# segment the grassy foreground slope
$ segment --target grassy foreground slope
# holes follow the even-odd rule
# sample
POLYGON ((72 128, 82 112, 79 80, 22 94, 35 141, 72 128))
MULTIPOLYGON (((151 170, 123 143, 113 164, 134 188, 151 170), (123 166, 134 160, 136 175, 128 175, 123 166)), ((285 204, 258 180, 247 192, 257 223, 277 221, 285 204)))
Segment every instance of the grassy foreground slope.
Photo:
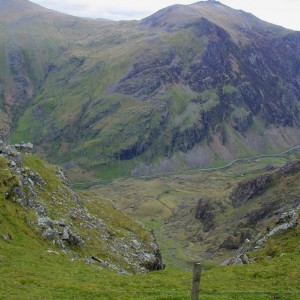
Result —
MULTIPOLYGON (((17 227, 25 225, 20 222, 15 228, 15 234, 18 240, 12 245, 0 239, 1 254, 0 259, 0 299, 125 299, 190 299, 191 273, 168 268, 164 270, 140 275, 124 276, 108 270, 101 270, 95 267, 91 267, 80 261, 71 261, 60 255, 49 254, 45 250, 45 244, 38 240, 27 231, 19 232, 17 227)), ((300 294, 299 289, 300 282, 299 265, 300 261, 299 244, 299 225, 295 230, 291 230, 287 235, 278 238, 274 241, 270 241, 265 250, 271 249, 274 242, 279 243, 285 254, 272 259, 249 265, 222 267, 203 272, 201 283, 201 299, 299 299, 300 294), (295 239, 299 246, 290 246, 295 245, 295 239)))
MULTIPOLYGON (((166 270, 134 275, 126 275, 124 271, 120 274, 120 266, 132 272, 134 267, 126 265, 124 260, 125 253, 118 248, 116 253, 112 249, 113 241, 121 237, 122 242, 117 246, 127 245, 129 253, 134 257, 139 254, 130 244, 132 231, 143 240, 151 240, 149 233, 135 222, 122 214, 103 200, 91 199, 89 193, 79 194, 80 199, 91 215, 95 215, 102 218, 110 232, 110 238, 106 239, 101 228, 94 231, 85 227, 85 218, 78 216, 71 227, 68 214, 74 200, 68 200, 70 191, 56 175, 57 169, 30 155, 23 155, 22 168, 35 180, 34 190, 37 194, 32 207, 16 198, 14 188, 19 186, 19 174, 12 167, 12 159, 0 156, 0 299, 7 299, 179 299, 190 299, 191 271, 183 271, 168 265, 166 270), (67 251, 62 251, 57 244, 57 239, 51 240, 41 235, 34 204, 43 202, 46 207, 48 216, 58 219, 64 214, 66 223, 70 229, 85 237, 86 242, 84 246, 78 247, 64 241, 67 251), (87 259, 92 254, 119 267, 114 270, 87 259), (44 185, 38 186, 37 173, 41 178, 44 185), (51 201, 57 201, 56 205, 50 205, 51 201), (76 227, 77 220, 83 225, 76 227), (66 205, 60 205, 60 201, 66 205)), ((298 266, 300 262, 299 226, 269 240, 262 251, 251 253, 252 257, 257 257, 257 262, 250 265, 219 267, 203 272, 201 284, 202 299, 299 299, 300 276, 298 266)), ((24 190, 25 195, 31 189, 27 186, 24 190)))
POLYGON ((0 177, 0 237, 1 263, 13 268, 14 263, 18 266, 15 270, 22 270, 20 261, 24 260, 26 266, 25 271, 33 270, 30 266, 32 260, 37 262, 36 266, 39 267, 43 265, 39 259, 43 261, 51 256, 60 257, 59 260, 76 261, 103 269, 107 268, 123 274, 138 273, 162 268, 160 253, 154 237, 143 225, 128 217, 114 207, 110 202, 86 193, 77 194, 70 188, 69 184, 62 171, 56 167, 47 164, 35 156, 18 151, 16 146, 0 147, 0 177))

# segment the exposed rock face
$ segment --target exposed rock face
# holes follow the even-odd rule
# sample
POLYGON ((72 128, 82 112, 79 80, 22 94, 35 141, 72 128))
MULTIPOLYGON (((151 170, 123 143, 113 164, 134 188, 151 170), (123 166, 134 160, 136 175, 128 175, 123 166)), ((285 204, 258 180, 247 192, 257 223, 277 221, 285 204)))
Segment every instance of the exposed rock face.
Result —
MULTIPOLYGON (((235 190, 231 193, 230 198, 234 206, 238 206, 256 197, 257 196, 262 194, 284 176, 298 172, 299 172, 300 168, 300 160, 292 163, 288 164, 272 174, 268 174, 260 176, 254 179, 241 182, 235 190)), ((264 215, 266 212, 261 211, 257 211, 258 214, 264 215)), ((274 203, 269 203, 269 206, 275 208, 274 203)), ((269 210, 267 202, 265 210, 269 210)))
POLYGON ((232 119, 232 124, 233 128, 240 132, 246 132, 251 125, 252 125, 253 117, 252 113, 250 112, 248 112, 248 114, 243 116, 237 117, 238 116, 233 116, 232 119))
POLYGON ((239 241, 235 238, 237 237, 230 236, 229 237, 224 240, 224 241, 220 246, 221 250, 222 248, 224 249, 231 250, 238 249, 240 245, 239 241))
MULTIPOLYGON (((223 28, 205 18, 199 18, 194 8, 179 6, 174 6, 165 9, 142 21, 142 26, 164 29, 168 31, 178 31, 184 28, 192 28, 196 30, 198 38, 207 37, 209 41, 201 54, 196 52, 187 72, 183 72, 185 65, 178 53, 172 51, 170 55, 160 55, 167 58, 161 62, 141 62, 143 72, 147 71, 151 73, 151 78, 157 77, 157 82, 168 83, 163 76, 156 72, 160 66, 171 66, 176 61, 177 66, 171 76, 166 77, 171 82, 184 83, 195 91, 200 92, 210 88, 219 88, 222 84, 234 86, 240 95, 238 104, 245 103, 249 109, 248 115, 238 120, 234 118, 235 128, 240 131, 246 131, 252 123, 252 116, 262 111, 267 122, 292 127, 295 121, 299 125, 299 104, 296 99, 299 95, 299 87, 290 76, 291 75, 299 76, 291 66, 287 68, 282 65, 284 53, 281 48, 287 47, 289 52, 289 58, 294 58, 298 61, 291 49, 299 49, 299 33, 288 33, 285 39, 288 45, 283 46, 283 39, 274 36, 267 39, 257 39, 258 45, 253 42, 256 38, 254 32, 248 45, 242 49, 238 47, 228 32, 223 28), (277 93, 275 88, 270 89, 270 86, 279 88, 279 82, 286 82, 286 72, 290 72, 289 78, 294 82, 291 86, 277 93), (188 18, 182 22, 182 28, 173 18, 181 13, 188 18), (296 105, 291 109, 284 109, 284 99, 288 99, 296 105), (279 51, 275 51, 272 47, 277 39, 279 51), (276 101, 269 101, 275 97, 276 101), (272 75, 269 71, 274 72, 272 75)), ((225 97, 218 91, 221 100, 229 110, 230 99, 225 97)), ((128 76, 132 78, 139 73, 132 71, 128 76)), ((264 32, 263 25, 258 31, 264 32)), ((155 89, 159 92, 159 84, 155 89)), ((147 77, 144 85, 148 83, 147 77)))
POLYGON ((121 79, 116 89, 116 91, 121 93, 133 95, 139 98, 144 100, 148 99, 153 95, 157 94, 163 84, 175 82, 179 82, 179 77, 183 67, 181 61, 181 64, 175 60, 175 51, 170 49, 163 53, 159 56, 150 57, 134 64, 132 69, 125 77, 121 79))
POLYGON ((213 205, 212 206, 212 201, 209 199, 200 199, 197 206, 195 216, 196 219, 201 221, 203 223, 205 232, 210 230, 214 225, 215 213, 215 209, 213 205))
POLYGON ((300 208, 299 206, 296 208, 281 214, 279 218, 276 226, 267 234, 261 238, 252 240, 246 239, 245 243, 238 249, 235 256, 226 260, 220 264, 223 266, 241 264, 248 264, 253 262, 254 260, 247 257, 247 252, 259 250, 267 240, 273 236, 276 235, 284 234, 287 230, 295 228, 298 224, 298 220, 300 208))
POLYGON ((276 179, 280 179, 280 178, 290 174, 294 174, 299 172, 300 170, 300 161, 295 161, 297 162, 292 162, 279 169, 275 174, 276 179))
POLYGON ((266 203, 265 201, 259 209, 256 209, 246 214, 245 218, 247 219, 246 224, 250 226, 255 226, 256 224, 264 219, 273 215, 275 211, 279 209, 280 208, 280 204, 279 202, 271 201, 267 201, 266 203))
POLYGON ((17 149, 22 152, 28 153, 32 153, 31 152, 33 148, 33 144, 29 143, 18 143, 20 144, 16 144, 14 145, 16 149, 17 149))
POLYGON ((166 147, 165 153, 168 153, 169 155, 175 151, 181 151, 185 152, 191 149, 200 141, 206 136, 207 132, 206 128, 205 127, 202 122, 198 122, 194 124, 193 125, 186 128, 175 128, 172 133, 173 133, 172 139, 170 144, 169 147, 166 147))
POLYGON ((141 121, 145 126, 145 128, 139 128, 140 133, 138 137, 135 142, 131 143, 117 152, 113 153, 113 156, 118 160, 128 160, 138 156, 143 153, 153 144, 155 140, 162 132, 165 126, 169 119, 169 111, 163 106, 159 111, 159 119, 150 126, 152 118, 157 112, 153 111, 150 111, 144 115, 141 121))
POLYGON ((291 229, 295 228, 298 224, 298 214, 299 208, 295 210, 291 210, 282 214, 279 219, 278 224, 280 225, 278 225, 271 230, 267 235, 257 241, 255 245, 260 246, 263 244, 271 237, 275 235, 283 234, 285 232, 289 229, 291 229))
POLYGON ((240 183, 239 185, 231 195, 231 199, 234 205, 237 206, 265 192, 273 181, 273 179, 272 175, 268 174, 267 175, 263 175, 259 177, 249 181, 240 183))
POLYGON ((155 237, 153 233, 152 234, 152 240, 151 245, 154 251, 153 253, 145 252, 141 255, 141 259, 143 260, 143 265, 147 270, 152 271, 161 270, 165 268, 165 264, 163 263, 162 256, 155 237))

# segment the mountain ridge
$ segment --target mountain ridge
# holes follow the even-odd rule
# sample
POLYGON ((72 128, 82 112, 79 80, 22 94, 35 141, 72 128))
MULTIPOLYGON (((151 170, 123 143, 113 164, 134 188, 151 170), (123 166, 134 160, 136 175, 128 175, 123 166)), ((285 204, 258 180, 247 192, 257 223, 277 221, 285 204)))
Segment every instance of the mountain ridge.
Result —
POLYGON ((237 43, 245 44, 247 41, 243 35, 244 34, 250 35, 257 34, 263 34, 262 38, 266 38, 264 32, 269 34, 273 31, 277 31, 277 34, 283 34, 288 31, 292 32, 294 30, 290 30, 281 26, 275 25, 262 20, 253 15, 242 10, 236 10, 217 1, 212 2, 206 1, 202 1, 187 5, 174 5, 163 9, 140 21, 142 25, 151 27, 151 22, 157 22, 157 24, 152 24, 152 27, 159 27, 159 21, 161 18, 161 23, 164 23, 164 27, 169 26, 172 31, 172 27, 176 27, 182 28, 186 26, 191 25, 201 18, 204 18, 208 21, 226 29, 237 43), (243 34, 236 32, 237 30, 243 32, 243 34), (168 26, 168 20, 170 23, 168 26), (172 19, 172 14, 174 15, 172 19))
POLYGON ((20 13, 18 14, 31 13, 37 13, 45 11, 45 10, 46 9, 39 5, 26 0, 1 0, 0 2, 1 10, 0 16, 4 16, 8 14, 12 14, 20 13))
POLYGON ((15 142, 26 139, 35 143, 40 154, 54 162, 63 164, 79 176, 84 173, 99 177, 128 175, 132 173, 143 173, 145 169, 168 169, 197 167, 263 152, 279 151, 297 144, 300 138, 299 129, 299 72, 296 67, 298 62, 299 33, 266 23, 246 13, 234 10, 221 4, 204 2, 186 6, 176 6, 165 9, 139 22, 119 22, 90 20, 50 13, 52 17, 34 18, 22 23, 29 44, 20 37, 21 28, 15 24, 11 27, 6 48, 0 52, 5 54, 0 74, 2 89, 2 113, 8 121, 1 125, 3 135, 15 142), (182 19, 172 16, 178 9, 192 15, 188 18, 180 13, 182 19), (41 40, 39 31, 47 24, 47 35, 41 40), (48 147, 48 143, 54 143, 55 147, 48 147), (154 20, 158 27, 151 27, 154 20), (32 28, 30 33, 25 28, 32 28))

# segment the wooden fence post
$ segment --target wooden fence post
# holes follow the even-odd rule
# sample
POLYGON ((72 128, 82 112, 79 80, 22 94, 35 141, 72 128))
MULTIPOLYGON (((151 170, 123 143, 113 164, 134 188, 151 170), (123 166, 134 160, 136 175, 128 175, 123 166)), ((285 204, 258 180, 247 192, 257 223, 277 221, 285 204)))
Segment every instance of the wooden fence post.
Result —
POLYGON ((192 291, 191 300, 199 300, 200 283, 201 275, 201 263, 197 262, 195 263, 194 264, 193 276, 192 287, 192 291))

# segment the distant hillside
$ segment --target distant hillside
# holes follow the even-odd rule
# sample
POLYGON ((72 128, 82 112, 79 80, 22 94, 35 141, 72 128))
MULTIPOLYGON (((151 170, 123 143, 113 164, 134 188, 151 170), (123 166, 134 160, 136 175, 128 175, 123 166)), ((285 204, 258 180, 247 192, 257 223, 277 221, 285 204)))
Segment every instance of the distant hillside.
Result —
POLYGON ((5 145, 0 141, 0 220, 1 224, 0 233, 0 266, 11 259, 21 260, 24 255, 29 261, 36 260, 45 260, 50 256, 57 256, 59 261, 72 261, 79 263, 85 262, 93 267, 113 270, 122 274, 139 273, 151 270, 158 270, 163 268, 160 252, 154 236, 139 223, 121 213, 108 201, 87 193, 76 194, 70 187, 68 180, 59 168, 49 165, 35 156, 29 154, 32 148, 32 144, 5 145), (15 258, 10 258, 10 253, 17 253, 15 258))
MULTIPOLYGON (((279 234, 287 234, 299 224, 300 196, 299 198, 300 160, 285 163, 295 156, 291 155, 290 159, 282 158, 263 158, 234 165, 221 171, 215 170, 204 172, 182 172, 181 174, 148 178, 117 180, 105 185, 99 185, 93 188, 95 192, 114 200, 117 207, 140 220, 154 230, 161 246, 164 257, 168 265, 184 265, 200 258, 205 266, 223 262, 227 259, 233 258, 228 263, 241 263, 241 254, 265 248, 265 242, 279 234)), ((276 255, 281 251, 280 246, 276 251, 276 255)))
POLYGON ((121 176, 152 174, 178 169, 197 167, 259 153, 271 153, 300 143, 299 124, 300 74, 299 67, 300 33, 264 22, 250 14, 232 9, 218 2, 199 2, 192 5, 177 5, 166 8, 139 22, 135 21, 118 22, 84 19, 68 16, 48 10, 24 0, 2 1, 0 3, 0 93, 1 135, 15 143, 23 139, 37 144, 37 152, 52 162, 63 164, 72 174, 71 179, 75 181, 89 180, 95 177, 110 178, 121 176))

